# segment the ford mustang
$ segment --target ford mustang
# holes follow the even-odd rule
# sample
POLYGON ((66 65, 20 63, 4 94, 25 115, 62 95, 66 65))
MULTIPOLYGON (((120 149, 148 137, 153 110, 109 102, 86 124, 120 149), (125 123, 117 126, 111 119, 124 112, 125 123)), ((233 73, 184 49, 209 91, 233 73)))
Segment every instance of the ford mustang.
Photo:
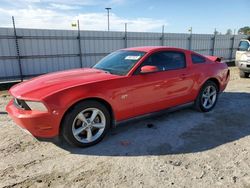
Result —
POLYGON ((171 109, 192 104, 198 111, 207 112, 213 109, 218 98, 218 94, 224 90, 229 80, 230 73, 227 65, 214 56, 204 56, 192 51, 177 48, 167 47, 135 47, 119 50, 114 52, 105 57, 91 68, 76 69, 46 74, 13 86, 9 91, 13 98, 6 107, 6 110, 11 117, 19 126, 38 138, 52 138, 58 136, 73 145, 84 147, 93 145, 101 141, 104 137, 108 130, 118 123, 126 120, 140 117, 167 109, 171 109))

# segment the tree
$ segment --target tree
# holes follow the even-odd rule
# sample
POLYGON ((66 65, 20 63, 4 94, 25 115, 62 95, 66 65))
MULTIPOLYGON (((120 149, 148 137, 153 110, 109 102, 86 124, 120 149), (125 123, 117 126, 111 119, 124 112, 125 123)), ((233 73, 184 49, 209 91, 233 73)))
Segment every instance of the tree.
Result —
POLYGON ((227 29, 226 35, 232 35, 232 30, 231 29, 227 29))
POLYGON ((244 26, 246 27, 243 27, 238 30, 238 34, 241 34, 250 35, 250 27, 248 26, 244 26))

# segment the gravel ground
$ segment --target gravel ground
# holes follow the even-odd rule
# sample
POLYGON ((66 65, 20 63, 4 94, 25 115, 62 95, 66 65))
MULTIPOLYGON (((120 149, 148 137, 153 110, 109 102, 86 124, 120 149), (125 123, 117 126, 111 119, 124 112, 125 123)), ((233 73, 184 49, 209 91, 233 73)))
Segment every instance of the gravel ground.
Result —
POLYGON ((41 142, 19 129, 6 114, 4 108, 10 98, 4 93, 0 94, 0 187, 118 187, 243 187, 250 187, 250 114, 250 79, 239 79, 237 68, 231 68, 231 80, 225 92, 222 93, 214 110, 207 113, 200 113, 191 109, 187 109, 123 125, 111 131, 100 144, 90 148, 82 149, 70 147, 64 144, 56 144, 48 142, 41 142))

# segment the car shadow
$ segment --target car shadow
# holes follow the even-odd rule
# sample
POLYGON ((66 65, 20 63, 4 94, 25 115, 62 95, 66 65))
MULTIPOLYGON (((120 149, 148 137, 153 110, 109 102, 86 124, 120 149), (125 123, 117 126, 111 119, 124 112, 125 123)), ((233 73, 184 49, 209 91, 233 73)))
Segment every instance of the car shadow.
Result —
POLYGON ((156 155, 178 154, 200 152, 212 149, 216 147, 242 138, 246 136, 250 135, 250 120, 249 116, 250 108, 250 93, 225 92, 221 94, 216 106, 211 112, 201 113, 189 108, 177 111, 172 113, 168 113, 142 120, 123 124, 114 129, 112 129, 102 142, 94 146, 87 148, 78 148, 70 146, 64 143, 57 143, 58 146, 74 154, 105 156, 133 156, 156 155))

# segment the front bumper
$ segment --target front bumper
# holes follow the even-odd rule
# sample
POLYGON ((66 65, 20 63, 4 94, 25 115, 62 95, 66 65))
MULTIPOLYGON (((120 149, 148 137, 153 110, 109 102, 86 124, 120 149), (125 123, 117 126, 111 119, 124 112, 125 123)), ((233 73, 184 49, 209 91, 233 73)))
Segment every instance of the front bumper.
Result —
POLYGON ((241 70, 245 72, 246 72, 250 73, 250 61, 236 61, 236 66, 241 70))
POLYGON ((18 126, 28 131, 34 136, 40 138, 52 138, 57 136, 59 132, 59 128, 58 121, 56 115, 52 114, 49 112, 42 112, 29 110, 25 110, 17 108, 14 103, 12 99, 6 107, 6 110, 10 116, 18 126))

